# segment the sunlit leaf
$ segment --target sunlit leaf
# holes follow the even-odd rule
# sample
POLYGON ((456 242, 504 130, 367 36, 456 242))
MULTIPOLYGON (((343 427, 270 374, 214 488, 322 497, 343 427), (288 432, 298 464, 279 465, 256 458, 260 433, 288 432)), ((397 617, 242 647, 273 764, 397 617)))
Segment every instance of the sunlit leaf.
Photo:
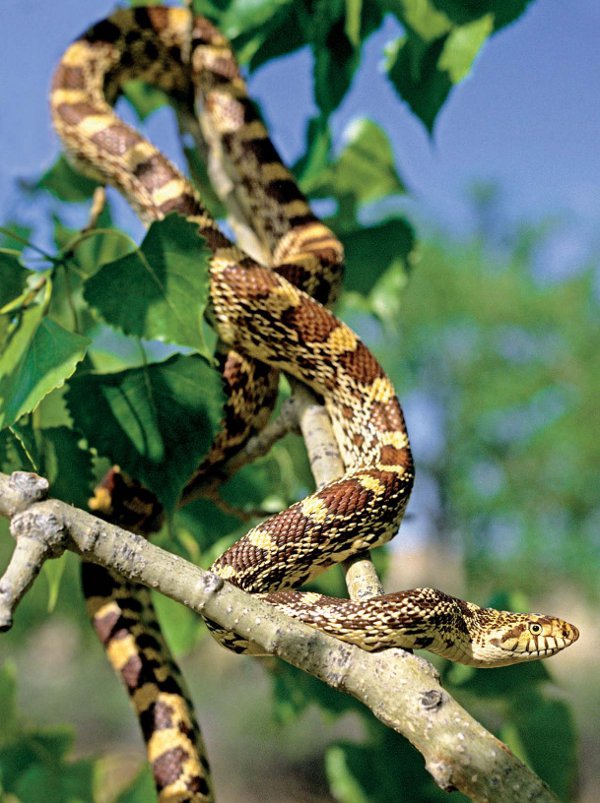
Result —
POLYGON ((469 24, 456 28, 449 34, 439 61, 439 67, 448 74, 453 84, 457 83, 468 75, 475 59, 481 48, 493 29, 493 15, 486 15, 469 24))
POLYGON ((345 32, 348 38, 354 47, 358 46, 360 42, 360 30, 361 24, 362 0, 345 0, 346 10, 345 32))

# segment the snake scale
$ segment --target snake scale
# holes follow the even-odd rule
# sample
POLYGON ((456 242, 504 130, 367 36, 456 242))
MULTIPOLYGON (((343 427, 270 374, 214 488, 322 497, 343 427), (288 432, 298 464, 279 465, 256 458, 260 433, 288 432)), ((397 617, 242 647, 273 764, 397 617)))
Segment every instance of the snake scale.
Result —
MULTIPOLYGON (((118 188, 146 223, 176 212, 194 222, 211 251, 210 319, 227 351, 221 359, 225 385, 230 390, 223 431, 204 465, 190 481, 183 500, 192 498, 205 475, 263 425, 276 390, 277 371, 283 371, 308 385, 326 405, 346 469, 344 476, 250 530, 214 563, 212 572, 278 606, 292 616, 370 651, 389 647, 424 648, 459 662, 481 666, 499 666, 552 655, 578 639, 577 628, 555 617, 483 609, 433 589, 414 589, 358 602, 293 591, 330 566, 358 552, 385 543, 396 534, 412 488, 414 469, 403 415, 390 380, 361 340, 327 309, 337 294, 343 259, 341 244, 314 215, 294 180, 280 160, 250 99, 227 41, 204 17, 193 17, 186 9, 155 7, 122 10, 92 27, 66 50, 54 77, 51 94, 52 119, 70 158, 83 170, 118 188), (261 265, 242 252, 222 233, 185 177, 152 145, 111 110, 124 82, 139 77, 167 92, 178 104, 200 104, 211 125, 214 147, 220 148, 235 171, 250 221, 272 255, 271 265, 261 265)), ((154 617, 147 594, 134 602, 127 587, 115 586, 98 567, 87 566, 86 571, 90 611, 112 662, 124 677, 141 720, 162 801, 209 800, 211 795, 206 759, 193 760, 192 752, 202 750, 196 724, 173 666, 164 663, 164 645, 154 627, 149 636, 140 623, 144 611, 152 626, 154 617)), ((135 519, 137 514, 158 515, 150 499, 140 501, 137 487, 127 503, 134 516, 123 524, 147 533, 152 527, 135 519)), ((116 489, 127 494, 131 487, 114 471, 102 490, 111 508, 116 489)), ((217 631, 218 640, 239 653, 253 648, 234 634, 217 631)))

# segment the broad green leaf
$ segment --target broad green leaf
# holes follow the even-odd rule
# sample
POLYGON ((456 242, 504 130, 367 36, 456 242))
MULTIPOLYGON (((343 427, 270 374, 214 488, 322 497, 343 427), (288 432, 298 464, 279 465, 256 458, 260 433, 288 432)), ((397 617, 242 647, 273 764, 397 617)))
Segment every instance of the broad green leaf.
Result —
POLYGON ((338 693, 315 678, 288 664, 279 661, 270 674, 273 692, 273 712, 278 722, 286 724, 293 721, 311 705, 317 705, 325 714, 337 716, 357 709, 357 703, 352 698, 338 693))
POLYGON ((23 322, 9 344, 0 361, 0 427, 10 425, 27 412, 31 412, 44 397, 54 389, 62 386, 66 379, 72 375, 77 365, 84 357, 89 340, 66 330, 49 318, 41 318, 42 306, 27 311, 22 317, 23 322))
POLYGON ((147 339, 154 339, 191 347, 209 357, 202 330, 202 316, 208 301, 209 285, 208 271, 210 252, 199 235, 197 226, 176 215, 172 215, 164 220, 151 225, 140 249, 104 266, 86 282, 84 294, 89 304, 98 311, 107 322, 127 333, 147 339))
POLYGON ((88 332, 93 340, 89 350, 89 355, 95 371, 101 374, 115 373, 126 369, 139 367, 151 363, 159 363, 164 361, 180 351, 177 347, 157 341, 145 341, 135 337, 126 335, 121 331, 99 322, 88 332))
POLYGON ((17 424, 10 427, 0 430, 0 469, 6 473, 19 470, 25 470, 39 472, 37 463, 35 453, 30 452, 21 439, 21 432, 17 432, 17 424))
POLYGON ((92 374, 75 376, 68 385, 67 404, 76 426, 99 452, 150 488, 170 511, 193 470, 199 465, 213 441, 222 406, 220 375, 199 356, 176 356, 163 363, 150 365, 113 374, 92 374))
POLYGON ((72 202, 80 202, 88 200, 92 195, 99 182, 77 171, 62 154, 54 164, 41 178, 37 187, 49 191, 63 201, 72 202))

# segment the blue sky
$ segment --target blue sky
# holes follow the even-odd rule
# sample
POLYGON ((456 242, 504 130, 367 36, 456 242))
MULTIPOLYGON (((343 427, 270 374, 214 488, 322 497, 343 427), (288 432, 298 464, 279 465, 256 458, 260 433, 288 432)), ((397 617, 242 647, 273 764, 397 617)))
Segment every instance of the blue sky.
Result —
MULTIPOLYGON (((600 105, 598 101, 600 78, 600 4, 595 0, 537 0, 517 23, 495 36, 485 47, 471 76, 456 89, 441 113, 432 141, 380 74, 383 45, 399 32, 392 21, 367 45, 364 66, 334 121, 335 138, 341 144, 344 127, 356 116, 368 116, 383 124, 391 137, 401 174, 408 185, 419 211, 461 233, 469 228, 466 188, 477 179, 500 180, 515 216, 534 220, 554 212, 565 218, 555 249, 549 255, 549 269, 561 273, 583 262, 600 244, 596 231, 600 213, 600 105)), ((31 215, 31 209, 14 207, 13 179, 33 176, 53 162, 59 145, 50 128, 46 97, 52 69, 68 42, 95 20, 110 12, 115 4, 101 0, 60 0, 48 4, 33 0, 1 0, 0 15, 3 45, 0 55, 0 220, 31 215)), ((310 78, 310 55, 306 50, 261 69, 251 81, 251 91, 261 102, 274 137, 284 157, 292 161, 302 149, 305 119, 313 112, 310 78)), ((150 124, 151 136, 168 146, 173 130, 161 112, 150 124)))

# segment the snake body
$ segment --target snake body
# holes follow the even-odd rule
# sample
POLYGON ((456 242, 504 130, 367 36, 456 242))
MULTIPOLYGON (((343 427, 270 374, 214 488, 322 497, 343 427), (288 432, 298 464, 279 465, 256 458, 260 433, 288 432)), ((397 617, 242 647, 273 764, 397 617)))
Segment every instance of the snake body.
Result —
MULTIPOLYGON (((194 222, 211 251, 210 320, 229 351, 222 362, 230 393, 224 433, 183 495, 190 499, 207 471, 260 427, 276 386, 276 370, 300 379, 324 400, 346 468, 344 476, 253 528, 216 561, 211 571, 249 592, 260 593, 287 613, 366 649, 423 647, 452 659, 479 666, 498 666, 554 654, 579 637, 575 627, 553 617, 486 610, 433 589, 414 589, 357 603, 293 591, 328 567, 360 551, 383 544, 396 534, 413 485, 413 463, 402 412, 389 378, 359 338, 327 309, 337 293, 343 256, 339 241, 316 217, 277 154, 250 100, 228 43, 208 21, 178 8, 153 7, 123 10, 94 26, 65 52, 54 78, 50 100, 54 124, 70 157, 87 171, 118 188, 146 223, 176 212, 194 222), (259 265, 223 235, 186 179, 155 147, 117 117, 111 108, 124 81, 142 77, 185 105, 195 98, 210 119, 215 146, 223 150, 236 173, 257 234, 272 255, 272 265, 259 265)), ((107 614, 107 595, 97 594, 93 608, 107 615, 106 646, 113 644, 117 612, 107 614)), ((241 652, 253 647, 232 633, 217 633, 224 645, 241 652)), ((135 636, 120 660, 121 671, 131 658, 139 641, 135 636)), ((197 781, 193 799, 209 798, 207 783, 197 781)), ((144 685, 136 678, 129 690, 141 696, 144 685)))

